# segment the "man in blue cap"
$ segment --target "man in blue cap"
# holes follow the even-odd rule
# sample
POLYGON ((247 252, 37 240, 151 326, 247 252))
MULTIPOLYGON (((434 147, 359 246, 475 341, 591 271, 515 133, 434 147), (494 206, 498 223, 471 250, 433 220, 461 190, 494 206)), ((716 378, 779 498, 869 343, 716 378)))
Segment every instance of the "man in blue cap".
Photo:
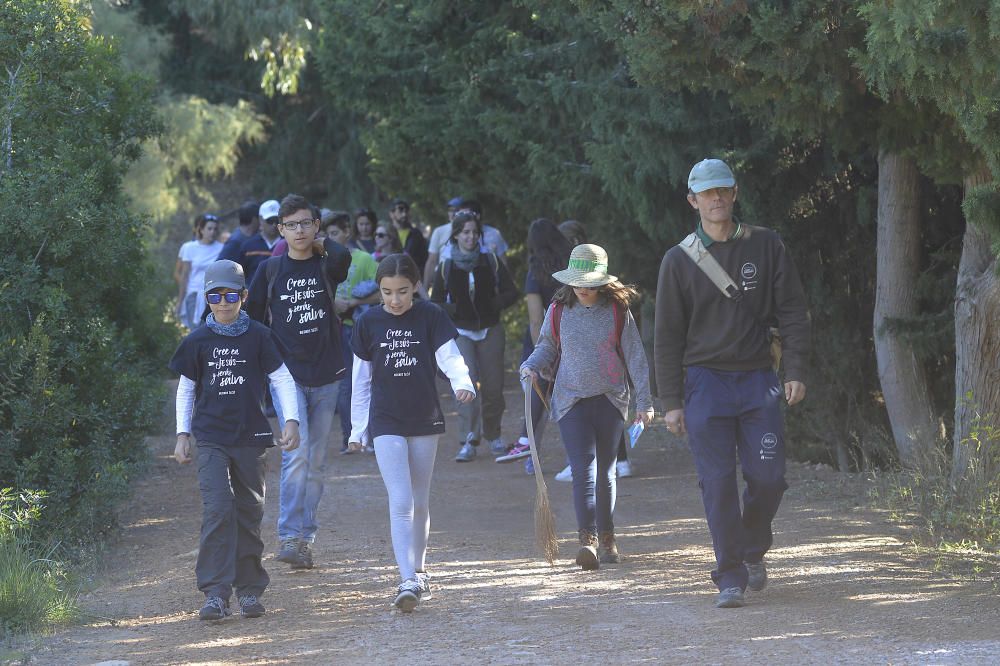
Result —
POLYGON ((676 246, 667 251, 661 263, 655 303, 654 366, 667 427, 673 434, 686 435, 694 458, 717 563, 711 575, 719 590, 716 606, 729 609, 744 606, 744 590, 763 591, 768 579, 763 557, 772 545, 772 521, 785 490, 785 445, 781 397, 791 406, 804 399, 810 335, 810 323, 803 290, 794 266, 779 236, 773 230, 741 224, 733 215, 738 190, 733 172, 723 160, 707 159, 695 164, 689 175, 687 200, 700 217, 696 230, 676 246), (736 473, 737 455, 746 485, 741 509, 736 473), (777 363, 783 360, 783 386, 776 373, 777 363), (777 333, 781 351, 771 347, 777 333))

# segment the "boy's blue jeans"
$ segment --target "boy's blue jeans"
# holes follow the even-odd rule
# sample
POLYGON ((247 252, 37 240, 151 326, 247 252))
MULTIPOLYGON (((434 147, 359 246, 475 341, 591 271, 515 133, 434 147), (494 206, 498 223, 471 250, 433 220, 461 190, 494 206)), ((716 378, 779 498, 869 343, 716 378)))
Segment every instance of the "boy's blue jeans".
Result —
POLYGON ((717 562, 711 577, 721 591, 731 587, 746 588, 748 574, 743 562, 758 564, 772 544, 772 523, 787 485, 785 481, 785 443, 780 403, 782 392, 778 377, 769 369, 746 371, 721 371, 692 365, 686 370, 684 414, 689 446, 693 455, 717 562), (737 455, 746 484, 741 511, 736 472, 737 455))
MULTIPOLYGON (((296 391, 298 399, 300 444, 298 448, 290 452, 282 452, 278 528, 279 540, 298 538, 313 543, 318 527, 316 513, 324 488, 323 480, 325 465, 337 402, 339 381, 312 388, 296 383, 296 391)), ((279 424, 283 430, 285 422, 279 400, 272 387, 271 392, 279 424)))

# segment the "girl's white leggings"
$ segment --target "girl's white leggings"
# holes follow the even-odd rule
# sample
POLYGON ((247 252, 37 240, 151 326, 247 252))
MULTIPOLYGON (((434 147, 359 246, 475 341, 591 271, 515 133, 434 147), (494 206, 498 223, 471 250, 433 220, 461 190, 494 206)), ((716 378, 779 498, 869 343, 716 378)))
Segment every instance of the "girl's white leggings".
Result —
POLYGON ((415 571, 424 571, 426 550, 430 527, 429 506, 430 486, 439 435, 408 437, 392 435, 374 437, 375 456, 388 494, 391 535, 393 549, 402 580, 415 579, 415 571))

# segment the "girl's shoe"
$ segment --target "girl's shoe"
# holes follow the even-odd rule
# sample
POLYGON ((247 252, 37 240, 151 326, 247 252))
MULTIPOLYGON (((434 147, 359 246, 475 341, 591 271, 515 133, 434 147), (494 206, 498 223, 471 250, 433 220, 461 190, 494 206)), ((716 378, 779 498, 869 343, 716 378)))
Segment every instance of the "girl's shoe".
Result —
POLYGON ((563 470, 558 473, 554 477, 556 481, 565 482, 572 482, 572 472, 571 468, 568 464, 563 470))
POLYGON ((597 535, 586 530, 580 530, 579 535, 580 546, 576 559, 576 563, 584 570, 595 570, 599 568, 600 563, 597 552, 598 540, 597 535))
POLYGON ((530 457, 531 451, 529 444, 516 443, 503 455, 496 458, 496 462, 501 463, 511 462, 520 459, 527 457, 530 457))
POLYGON ((533 463, 533 459, 529 456, 525 461, 524 469, 525 467, 525 473, 530 476, 534 476, 535 470, 533 463))
POLYGON ((429 600, 433 598, 433 594, 429 583, 430 575, 423 571, 417 571, 416 574, 417 580, 420 584, 421 588, 421 592, 420 596, 421 600, 429 600))
POLYGON ((397 589, 397 595, 393 601, 393 605, 402 612, 409 613, 418 605, 422 591, 420 582, 415 579, 408 579, 399 585, 397 589))
POLYGON ((599 551, 599 562, 605 564, 616 564, 620 562, 620 554, 616 545, 614 532, 610 531, 606 532, 600 532, 599 537, 600 548, 599 551))

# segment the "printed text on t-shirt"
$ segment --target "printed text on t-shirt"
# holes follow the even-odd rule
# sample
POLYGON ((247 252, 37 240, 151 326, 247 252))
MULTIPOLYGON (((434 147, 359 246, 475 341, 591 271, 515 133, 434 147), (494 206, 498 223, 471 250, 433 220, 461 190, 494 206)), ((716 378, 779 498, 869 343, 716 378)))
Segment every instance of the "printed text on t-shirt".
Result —
MULTIPOLYGON (((307 278, 288 278, 286 285, 287 293, 280 296, 281 301, 287 300, 290 305, 285 323, 291 323, 297 315, 299 325, 325 318, 327 314, 324 308, 315 307, 314 302, 318 295, 326 290, 315 288, 319 286, 318 279, 314 277, 307 278)), ((318 331, 318 327, 305 330, 301 330, 300 335, 318 331)))
MULTIPOLYGON (((410 347, 421 344, 419 340, 412 339, 414 333, 410 330, 388 329, 386 333, 386 342, 380 343, 380 347, 385 349, 385 366, 396 369, 407 368, 417 365, 419 361, 408 352, 410 347)), ((404 373, 395 373, 394 376, 409 376, 409 372, 404 373)))
MULTIPOLYGON (((222 387, 243 385, 245 378, 242 374, 235 374, 239 364, 245 364, 246 360, 239 359, 240 352, 239 348, 226 348, 214 347, 212 353, 212 360, 208 361, 209 367, 214 368, 208 385, 222 387)), ((235 391, 229 392, 220 392, 219 395, 233 395, 235 391)))

